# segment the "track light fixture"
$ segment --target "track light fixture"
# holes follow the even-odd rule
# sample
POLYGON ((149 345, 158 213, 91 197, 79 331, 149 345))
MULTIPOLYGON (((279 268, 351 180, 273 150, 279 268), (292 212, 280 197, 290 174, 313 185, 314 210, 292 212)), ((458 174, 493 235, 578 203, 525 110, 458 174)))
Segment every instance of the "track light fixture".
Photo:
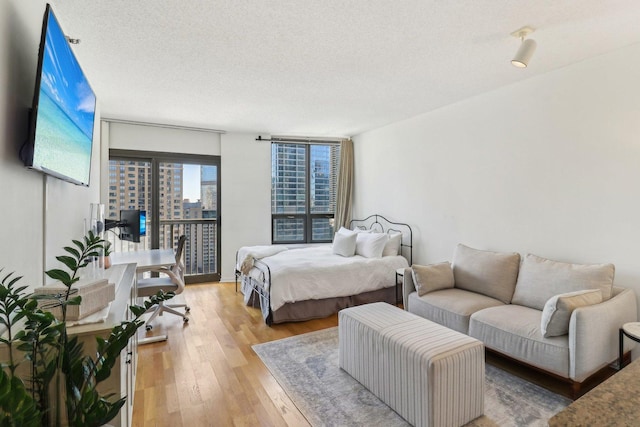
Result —
POLYGON ((537 45, 534 39, 525 39, 526 36, 534 31, 532 27, 525 26, 514 32, 511 35, 521 40, 521 45, 513 59, 511 61, 512 65, 519 68, 526 68, 532 56, 535 51, 537 45))

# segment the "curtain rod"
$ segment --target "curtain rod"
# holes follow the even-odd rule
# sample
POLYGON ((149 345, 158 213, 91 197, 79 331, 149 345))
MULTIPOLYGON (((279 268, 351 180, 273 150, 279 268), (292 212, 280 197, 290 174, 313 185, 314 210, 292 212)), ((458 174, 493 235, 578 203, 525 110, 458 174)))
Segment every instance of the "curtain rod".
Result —
POLYGON ((224 134, 228 132, 221 130, 208 128, 194 127, 179 125, 166 124, 146 122, 128 120, 112 118, 102 117, 101 120, 107 122, 113 123, 133 125, 153 127, 168 128, 173 129, 186 130, 224 134))
POLYGON ((282 138, 280 137, 264 138, 260 135, 254 140, 261 142, 296 142, 300 143, 315 144, 338 143, 342 140, 339 138, 326 140, 309 138, 282 138))

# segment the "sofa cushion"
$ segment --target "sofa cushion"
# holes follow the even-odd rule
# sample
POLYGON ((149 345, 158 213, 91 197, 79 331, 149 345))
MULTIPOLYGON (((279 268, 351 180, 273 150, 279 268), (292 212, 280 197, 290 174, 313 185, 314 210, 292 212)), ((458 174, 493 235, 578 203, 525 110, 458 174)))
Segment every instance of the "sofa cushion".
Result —
POLYGON ((524 259, 520 271, 512 303, 522 305, 539 310, 543 310, 545 303, 555 295, 582 290, 597 289, 602 290, 602 298, 604 302, 611 297, 614 275, 614 264, 574 264, 554 261, 536 256, 529 253, 524 259))
POLYGON ((602 302, 602 293, 600 289, 588 290, 573 292, 557 295, 549 299, 545 304, 541 319, 541 330, 544 337, 558 336, 567 334, 569 330, 569 322, 572 313, 576 308, 595 304, 602 302))
POLYGON ((516 253, 506 253, 478 250, 459 244, 455 251, 453 262, 453 269, 456 288, 472 291, 497 299, 507 304, 511 302, 517 278, 520 261, 520 255, 516 253))
POLYGON ((454 278, 450 263, 448 262, 442 262, 444 263, 433 264, 425 266, 419 265, 412 265, 412 275, 415 287, 419 296, 421 296, 429 292, 454 287, 454 278))
POLYGON ((566 378, 570 377, 569 363, 570 356, 568 335, 547 338, 543 337, 540 326, 542 313, 541 311, 518 305, 511 304, 488 308, 475 312, 471 317, 469 325, 469 335, 482 341, 489 348, 531 365, 554 373, 566 378))
POLYGON ((470 316, 475 312, 484 308, 504 305, 501 301, 476 293, 454 288, 435 291, 428 293, 420 297, 417 292, 413 292, 408 296, 406 309, 411 312, 429 320, 433 321, 456 331, 468 334, 470 316))

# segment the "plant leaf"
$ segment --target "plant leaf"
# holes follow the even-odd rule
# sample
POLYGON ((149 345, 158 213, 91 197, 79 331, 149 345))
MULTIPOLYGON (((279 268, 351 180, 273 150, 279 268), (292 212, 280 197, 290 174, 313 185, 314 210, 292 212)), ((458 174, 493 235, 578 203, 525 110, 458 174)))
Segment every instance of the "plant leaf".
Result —
POLYGON ((69 298, 67 301, 67 305, 80 305, 82 300, 82 296, 79 295, 72 298, 69 298))
POLYGON ((72 241, 80 250, 82 253, 84 250, 84 245, 81 241, 77 240, 72 240, 72 241))
POLYGON ((56 259, 61 262, 71 270, 74 271, 77 267, 77 261, 75 258, 67 256, 57 256, 56 259))
POLYGON ((68 247, 64 247, 64 250, 71 254, 77 259, 79 259, 81 255, 80 254, 75 248, 67 246, 68 247))
POLYGON ((66 271, 58 269, 53 269, 45 272, 47 275, 53 279, 61 281, 63 284, 68 285, 71 281, 71 277, 66 271))

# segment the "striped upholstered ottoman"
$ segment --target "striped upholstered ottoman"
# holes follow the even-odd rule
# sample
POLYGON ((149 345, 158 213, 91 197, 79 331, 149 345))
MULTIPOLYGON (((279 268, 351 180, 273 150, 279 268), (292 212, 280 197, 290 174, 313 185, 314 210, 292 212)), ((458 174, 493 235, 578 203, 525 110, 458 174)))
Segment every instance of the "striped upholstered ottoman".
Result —
POLYGON ((386 303, 374 303, 345 309, 339 312, 339 366, 361 383, 410 423, 417 426, 460 426, 482 415, 484 410, 484 347, 480 341, 410 313, 386 303))

